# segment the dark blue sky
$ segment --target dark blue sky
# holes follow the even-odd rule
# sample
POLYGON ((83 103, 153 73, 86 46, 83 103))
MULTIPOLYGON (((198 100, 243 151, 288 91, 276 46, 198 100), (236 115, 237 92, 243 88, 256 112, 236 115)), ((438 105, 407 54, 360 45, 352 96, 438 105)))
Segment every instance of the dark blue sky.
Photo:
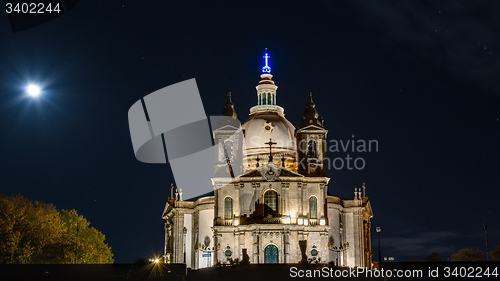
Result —
MULTIPOLYGON (((231 91, 236 110, 242 121, 246 120, 249 108, 257 103, 255 89, 259 79, 264 48, 268 48, 274 80, 278 86, 277 104, 285 108, 286 116, 296 127, 311 91, 330 140, 378 140, 379 152, 349 153, 352 158, 362 157, 367 163, 363 170, 329 170, 329 192, 345 199, 352 199, 354 188, 365 182, 374 212, 372 226, 382 226, 382 256, 393 256, 399 261, 425 257, 435 250, 445 258, 454 250, 464 247, 485 249, 483 221, 488 219, 490 249, 500 243, 499 197, 500 89, 499 77, 500 53, 500 4, 493 1, 460 1, 437 3, 433 1, 395 2, 382 1, 242 2, 204 2, 168 3, 160 1, 82 1, 72 11, 56 20, 21 32, 12 33, 6 14, 0 15, 0 192, 9 195, 21 194, 30 199, 53 203, 58 209, 76 209, 104 234, 115 255, 115 262, 132 262, 138 257, 149 257, 163 252, 163 223, 160 217, 174 180, 168 165, 143 164, 135 159, 128 129, 127 111, 133 103, 154 90, 195 77, 208 115, 219 115, 223 109, 227 92, 231 91), (23 85, 29 81, 45 83, 44 96, 37 102, 24 98, 23 85)), ((377 261, 377 238, 374 234, 372 250, 377 261)), ((330 158, 345 157, 347 153, 329 153, 330 158)))

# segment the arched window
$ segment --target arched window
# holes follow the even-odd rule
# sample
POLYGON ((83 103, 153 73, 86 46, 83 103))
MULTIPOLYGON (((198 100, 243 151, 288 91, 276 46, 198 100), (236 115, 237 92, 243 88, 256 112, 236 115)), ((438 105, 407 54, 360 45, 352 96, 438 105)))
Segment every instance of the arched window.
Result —
POLYGON ((271 190, 268 190, 264 195, 264 216, 277 214, 278 212, 278 195, 275 191, 271 190))
POLYGON ((308 147, 307 154, 308 158, 315 158, 316 156, 316 142, 312 140, 311 139, 308 143, 308 147))
POLYGON ((225 153, 225 157, 226 161, 228 159, 231 161, 233 161, 233 142, 230 140, 228 140, 224 142, 225 153))
POLYGON ((309 200, 309 210, 310 218, 313 219, 317 219, 317 198, 315 196, 311 196, 309 200))
POLYGON ((227 219, 232 219, 233 211, 233 201, 231 197, 226 197, 224 201, 224 219, 229 220, 227 219))

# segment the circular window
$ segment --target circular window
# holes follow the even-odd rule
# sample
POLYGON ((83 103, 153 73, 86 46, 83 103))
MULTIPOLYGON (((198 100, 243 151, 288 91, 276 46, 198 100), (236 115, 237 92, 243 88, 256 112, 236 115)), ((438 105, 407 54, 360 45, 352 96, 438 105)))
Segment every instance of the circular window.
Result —
POLYGON ((311 252, 312 257, 313 256, 317 256, 318 255, 318 251, 315 249, 314 248, 311 252))
POLYGON ((271 131, 271 127, 269 126, 265 126, 265 129, 269 131, 270 129, 271 131))
POLYGON ((229 257, 230 255, 231 257, 232 253, 230 250, 226 250, 225 252, 225 256, 229 257))
POLYGON ((206 248, 207 247, 210 245, 210 239, 207 235, 204 240, 204 244, 206 248))

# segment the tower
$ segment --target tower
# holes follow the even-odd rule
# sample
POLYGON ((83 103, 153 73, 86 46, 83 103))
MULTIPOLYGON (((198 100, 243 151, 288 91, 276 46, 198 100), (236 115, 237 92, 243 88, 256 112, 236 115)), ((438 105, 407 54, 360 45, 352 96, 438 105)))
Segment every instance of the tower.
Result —
POLYGON ((229 92, 227 96, 227 101, 220 117, 216 117, 216 120, 211 120, 212 125, 217 127, 213 128, 213 136, 215 144, 218 148, 216 151, 215 168, 215 175, 220 176, 230 174, 232 178, 241 174, 243 168, 242 163, 242 154, 243 138, 239 121, 231 99, 231 92, 229 92))
POLYGON ((301 118, 299 124, 299 129, 295 131, 298 145, 298 172, 306 176, 319 176, 323 177, 326 176, 325 156, 326 152, 326 136, 328 131, 323 128, 323 118, 319 116, 312 99, 312 93, 309 93, 309 99, 302 117, 301 118))

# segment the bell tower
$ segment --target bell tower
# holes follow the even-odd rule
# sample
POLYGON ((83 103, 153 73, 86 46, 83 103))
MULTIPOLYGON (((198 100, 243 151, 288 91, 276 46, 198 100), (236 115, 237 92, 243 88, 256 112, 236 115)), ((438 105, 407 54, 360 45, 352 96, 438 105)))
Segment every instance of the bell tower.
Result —
POLYGON ((233 178, 241 174, 243 168, 242 165, 242 155, 243 137, 240 125, 240 122, 231 99, 231 93, 229 92, 227 96, 227 101, 221 116, 216 119, 211 118, 213 128, 213 136, 215 144, 219 149, 216 149, 215 172, 217 176, 231 175, 233 178))
POLYGON ((327 167, 325 166, 326 148, 326 136, 328 131, 323 128, 323 118, 319 116, 312 99, 312 93, 309 93, 309 100, 303 115, 300 120, 299 127, 295 133, 297 139, 298 149, 298 172, 304 176, 315 177, 322 177, 326 176, 327 167))

